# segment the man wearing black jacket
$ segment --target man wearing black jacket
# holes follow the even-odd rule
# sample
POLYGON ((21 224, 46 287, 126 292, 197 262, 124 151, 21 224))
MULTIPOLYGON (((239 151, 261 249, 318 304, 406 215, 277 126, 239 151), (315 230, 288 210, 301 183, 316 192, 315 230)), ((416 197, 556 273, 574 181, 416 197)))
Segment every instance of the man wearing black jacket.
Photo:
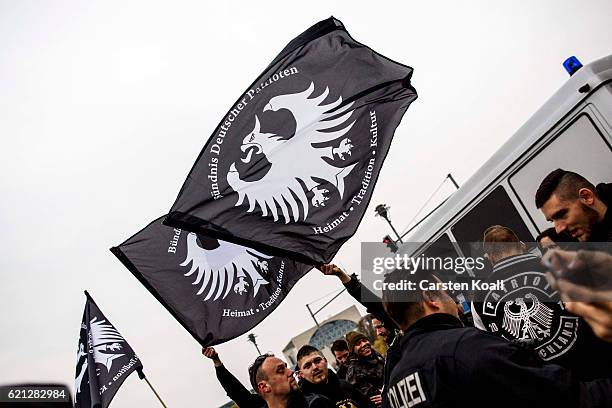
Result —
POLYGON ((326 397, 319 394, 303 394, 300 390, 298 385, 294 377, 294 372, 289 368, 285 362, 271 354, 267 354, 259 356, 249 368, 249 375, 251 384, 256 391, 265 401, 268 408, 335 408, 336 406, 331 400, 326 397))
POLYGON ((213 360, 218 380, 231 399, 241 408, 332 408, 336 407, 329 399, 321 395, 315 394, 306 395, 301 392, 293 376, 293 371, 288 368, 286 363, 270 354, 260 355, 249 368, 249 375, 252 387, 259 393, 255 394, 248 391, 225 367, 213 347, 202 348, 202 354, 213 360))
POLYGON ((323 395, 335 403, 337 407, 348 408, 372 408, 375 406, 354 387, 345 381, 338 378, 333 372, 328 369, 328 363, 326 359, 318 349, 309 345, 305 345, 298 350, 297 359, 302 379, 300 385, 302 391, 305 395, 314 394, 323 395))
POLYGON ((598 383, 577 383, 570 371, 558 365, 546 363, 530 350, 478 329, 464 327, 458 317, 459 313, 456 303, 441 286, 439 290, 395 290, 390 284, 397 285, 408 280, 412 281, 440 284, 440 280, 427 271, 419 271, 411 275, 406 271, 398 270, 386 276, 383 302, 388 314, 404 332, 399 344, 401 351, 401 359, 392 370, 389 381, 385 386, 388 404, 393 408, 406 407, 522 407, 553 407, 606 406, 612 396, 601 394, 607 390, 598 387, 598 383))
POLYGON ((336 359, 337 369, 337 375, 339 379, 346 380, 346 377, 348 365, 348 360, 349 354, 348 345, 344 339, 339 339, 332 342, 331 350, 334 355, 336 359))

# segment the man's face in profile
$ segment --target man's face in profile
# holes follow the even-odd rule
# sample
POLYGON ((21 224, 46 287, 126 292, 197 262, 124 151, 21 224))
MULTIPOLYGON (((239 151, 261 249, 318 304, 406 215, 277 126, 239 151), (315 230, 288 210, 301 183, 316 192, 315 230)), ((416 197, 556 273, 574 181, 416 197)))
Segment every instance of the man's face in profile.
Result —
POLYGON ((268 386, 271 393, 278 395, 287 395, 299 389, 299 387, 293 375, 293 371, 287 367, 286 363, 277 357, 268 357, 261 366, 261 369, 267 379, 260 382, 260 387, 268 386))
POLYGON ((557 233, 567 232, 571 236, 579 241, 583 242, 588 240, 592 232, 593 226, 597 223, 598 217, 598 213, 580 199, 566 200, 560 198, 557 193, 553 193, 549 199, 544 203, 541 209, 548 222, 552 222, 557 233))
POLYGON ((381 321, 373 317, 372 322, 372 323, 377 335, 382 337, 387 341, 390 334, 388 330, 386 329, 381 321))

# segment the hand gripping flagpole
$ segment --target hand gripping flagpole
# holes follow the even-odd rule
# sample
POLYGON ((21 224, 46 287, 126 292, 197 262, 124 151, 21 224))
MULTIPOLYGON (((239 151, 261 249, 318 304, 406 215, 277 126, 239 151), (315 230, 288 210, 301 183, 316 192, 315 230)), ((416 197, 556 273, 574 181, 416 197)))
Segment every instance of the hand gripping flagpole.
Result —
POLYGON ((140 379, 144 379, 147 383, 161 404, 164 408, 168 408, 167 407, 148 379, 145 375, 142 369, 138 369, 137 371, 140 379))

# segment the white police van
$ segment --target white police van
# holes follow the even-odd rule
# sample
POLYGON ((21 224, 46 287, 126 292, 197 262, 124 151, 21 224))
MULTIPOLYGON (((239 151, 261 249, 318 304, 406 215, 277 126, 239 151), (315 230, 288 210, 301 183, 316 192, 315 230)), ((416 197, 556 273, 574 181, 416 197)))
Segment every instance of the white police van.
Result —
POLYGON ((523 242, 533 242, 538 233, 551 226, 535 206, 534 197, 539 184, 548 173, 557 168, 574 171, 584 176, 593 183, 612 182, 612 55, 583 66, 575 59, 571 58, 564 64, 570 73, 570 78, 484 165, 458 190, 430 216, 407 238, 411 243, 422 242, 421 246, 406 245, 406 249, 400 248, 399 252, 411 255, 441 256, 441 253, 427 253, 447 247, 456 252, 455 256, 468 256, 467 251, 474 255, 474 245, 467 247, 467 243, 481 241, 484 230, 491 225, 500 224, 512 228, 523 242))

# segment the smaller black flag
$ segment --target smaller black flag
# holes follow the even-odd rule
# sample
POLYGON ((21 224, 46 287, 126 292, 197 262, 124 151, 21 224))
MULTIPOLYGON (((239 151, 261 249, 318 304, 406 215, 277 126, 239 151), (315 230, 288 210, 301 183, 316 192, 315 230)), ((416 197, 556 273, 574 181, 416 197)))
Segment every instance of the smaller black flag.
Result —
POLYGON ((75 408, 107 408, 123 382, 132 372, 137 370, 141 371, 143 367, 139 359, 127 342, 103 314, 88 293, 84 292, 87 297, 81 328, 77 356, 77 362, 75 384, 75 408))
POLYGON ((243 334, 258 324, 280 304, 296 282, 310 270, 310 266, 278 257, 271 256, 249 248, 164 225, 161 217, 111 251, 192 336, 203 346, 210 346, 225 342, 243 334))

